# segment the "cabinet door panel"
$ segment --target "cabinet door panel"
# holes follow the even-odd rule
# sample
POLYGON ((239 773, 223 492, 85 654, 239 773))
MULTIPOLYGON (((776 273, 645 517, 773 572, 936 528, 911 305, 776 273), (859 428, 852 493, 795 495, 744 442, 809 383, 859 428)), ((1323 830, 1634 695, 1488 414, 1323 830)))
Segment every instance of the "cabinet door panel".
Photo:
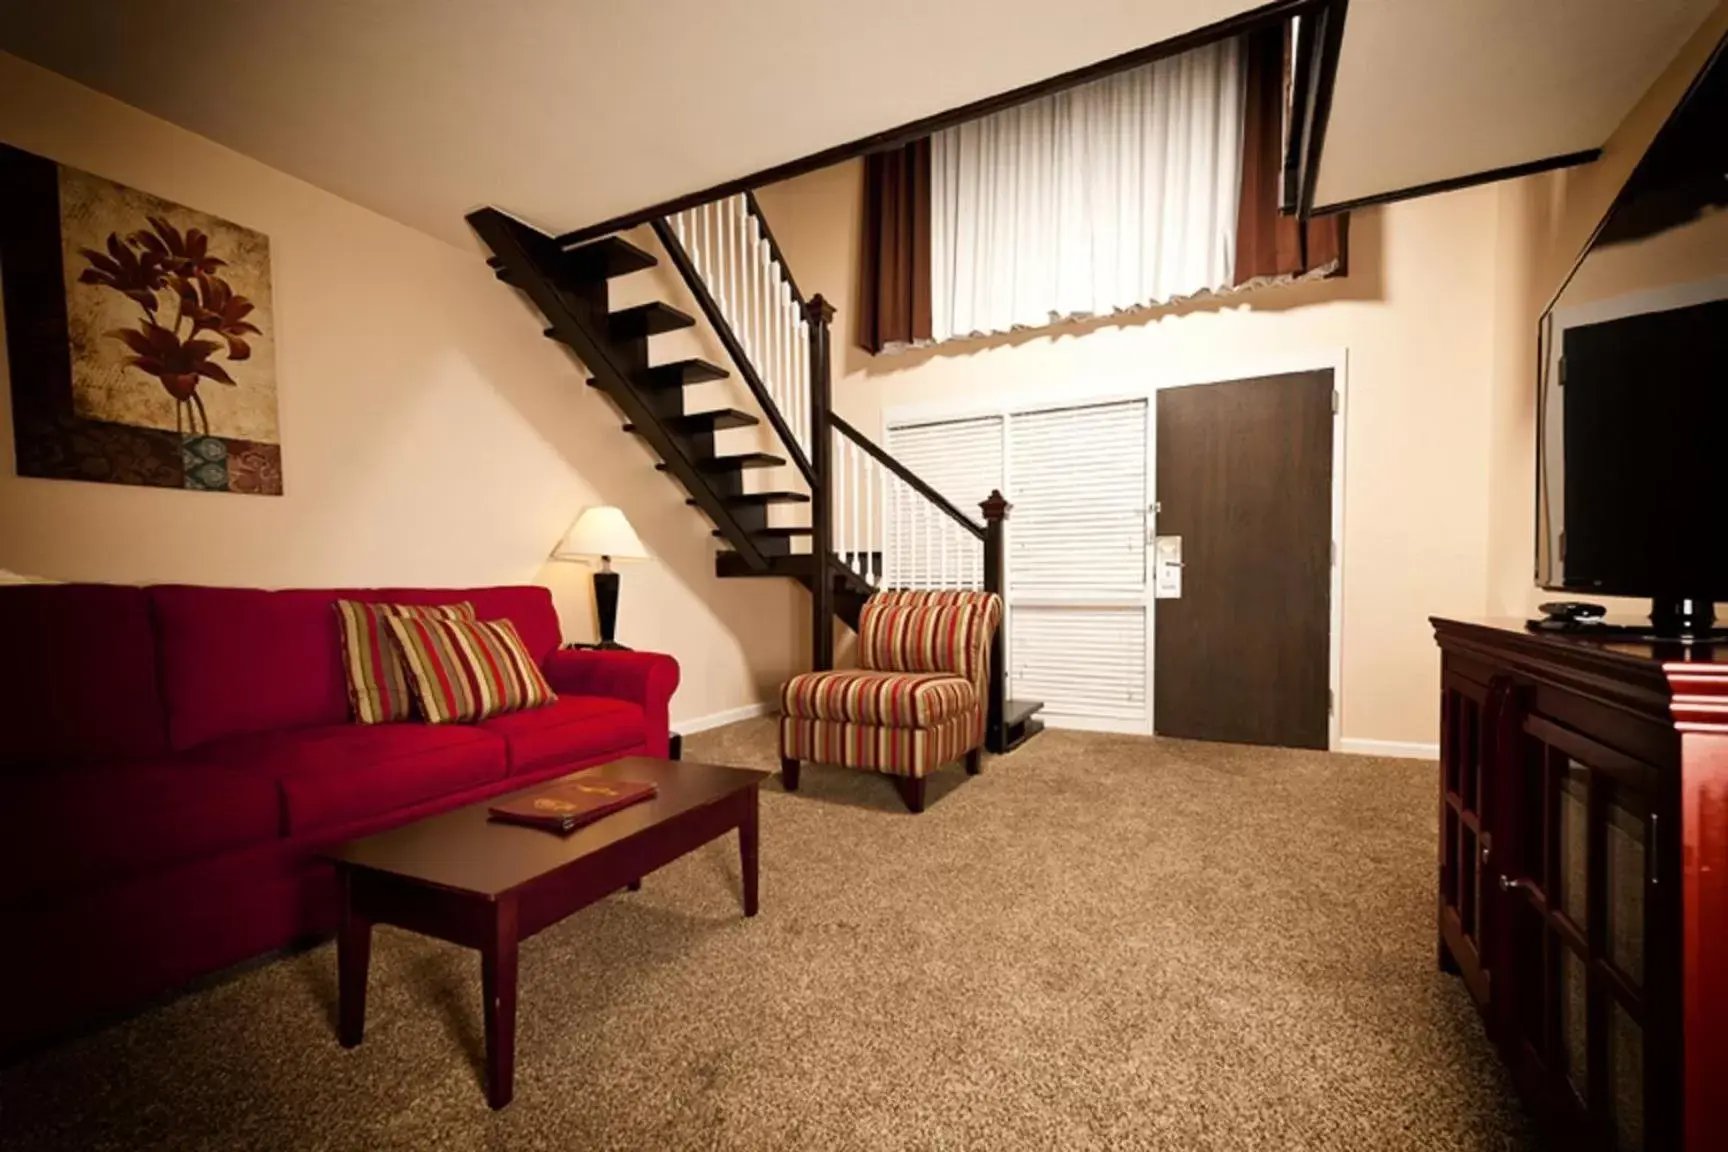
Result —
POLYGON ((1491 978, 1484 962, 1485 938, 1490 930, 1485 917, 1489 862, 1492 852, 1492 836, 1486 831, 1483 763, 1490 757, 1491 689, 1454 672, 1443 676, 1440 790, 1439 931, 1443 951, 1449 955, 1479 1006, 1485 1010, 1491 997, 1491 978))
POLYGON ((1505 1000, 1496 1016, 1506 1033, 1499 1038, 1537 1080, 1555 1129, 1580 1134, 1581 1146, 1613 1152, 1639 1152, 1647 1146, 1646 1102, 1658 1088, 1643 1054, 1648 1023, 1646 942, 1650 937, 1654 853, 1649 849, 1655 769, 1542 716, 1522 716, 1516 765, 1525 777, 1519 788, 1501 791, 1521 798, 1500 814, 1494 835, 1520 841, 1501 858, 1506 870, 1494 875, 1493 896, 1511 906, 1512 952, 1490 962, 1507 970, 1496 978, 1496 993, 1505 1000))

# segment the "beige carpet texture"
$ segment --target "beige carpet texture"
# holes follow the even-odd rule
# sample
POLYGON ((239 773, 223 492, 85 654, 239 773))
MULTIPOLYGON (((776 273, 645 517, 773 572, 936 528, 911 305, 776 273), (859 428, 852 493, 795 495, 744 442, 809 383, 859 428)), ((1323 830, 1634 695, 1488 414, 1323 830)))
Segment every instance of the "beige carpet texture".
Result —
MULTIPOLYGON (((807 765, 800 793, 762 790, 761 915, 740 915, 736 837, 728 836, 523 944, 515 1103, 496 1114, 484 1102, 478 956, 389 927, 376 930, 365 1042, 347 1052, 335 1040, 335 951, 332 943, 247 969, 0 1071, 0 1149, 50 1149, 413 1149, 850 1149, 1491 1150, 1530 1148, 1532 1137, 1460 982, 1435 970, 1435 769, 1433 763, 1053 731, 968 778, 955 766, 932 779, 928 812, 908 815, 885 778, 807 765)), ((689 738, 685 759, 775 767, 775 722, 764 718, 689 738)))

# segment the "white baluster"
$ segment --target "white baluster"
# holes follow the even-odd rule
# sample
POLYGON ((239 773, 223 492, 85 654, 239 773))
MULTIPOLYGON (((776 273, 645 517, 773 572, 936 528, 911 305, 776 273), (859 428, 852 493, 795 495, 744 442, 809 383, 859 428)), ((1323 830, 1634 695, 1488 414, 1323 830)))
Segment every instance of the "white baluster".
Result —
POLYGON ((711 296, 715 296, 715 279, 713 269, 712 232, 709 219, 711 206, 704 204, 693 210, 693 226, 697 247, 701 253, 699 261, 704 285, 711 296))
POLYGON ((835 434, 834 455, 833 463, 839 467, 832 471, 835 482, 833 489, 833 502, 828 507, 835 534, 835 552, 844 561, 847 547, 847 520, 839 513, 847 504, 847 444, 841 435, 835 434))
POLYGON ((903 561, 902 556, 905 546, 901 499, 898 487, 898 478, 889 473, 885 477, 887 504, 890 511, 888 546, 885 555, 886 576, 891 587, 903 587, 903 561))
POLYGON ((711 283, 711 265, 708 261, 706 247, 705 206, 699 206, 688 213, 687 227, 691 237, 689 248, 693 262, 705 287, 709 287, 711 283))
POLYGON ((875 482, 876 472, 880 470, 880 463, 873 458, 868 463, 869 475, 865 492, 864 509, 864 537, 866 542, 865 563, 865 580, 874 587, 876 581, 875 576, 876 556, 881 546, 876 536, 874 509, 878 485, 875 482))
POLYGON ((899 588, 910 588, 913 582, 916 527, 914 520, 914 506, 908 498, 908 493, 904 481, 897 478, 893 481, 900 538, 898 544, 894 587, 899 588))
POLYGON ((761 357, 760 318, 761 286, 759 253, 758 222, 745 205, 743 209, 743 235, 746 246, 746 259, 744 270, 748 281, 752 305, 747 322, 751 335, 752 362, 760 374, 761 357))
POLYGON ((722 273, 727 285, 728 305, 728 323, 736 333, 739 302, 736 272, 738 257, 738 250, 732 206, 729 200, 721 202, 722 213, 720 222, 725 246, 721 261, 722 273))
POLYGON ((737 272, 739 280, 740 310, 738 328, 745 341, 745 348, 754 366, 755 359, 751 327, 752 301, 754 295, 753 278, 753 243, 750 236, 750 219, 740 196, 732 200, 735 214, 735 233, 738 245, 737 258, 737 272))
POLYGON ((774 373, 784 398, 782 402, 782 413, 793 430, 793 438, 796 442, 796 426, 792 422, 792 393, 790 387, 791 382, 787 359, 789 347, 786 304, 784 285, 777 263, 771 263, 770 276, 775 288, 774 296, 772 350, 774 373))
MULTIPOLYGON (((770 345, 768 334, 771 295, 763 258, 765 243, 760 236, 760 221, 753 213, 750 217, 752 237, 752 269, 758 303, 754 325, 757 339, 759 370, 772 381, 770 345)), ((780 402, 776 396, 777 407, 780 402)))
POLYGON ((808 455, 809 448, 799 415, 800 398, 805 389, 797 373, 797 342, 798 336, 797 309, 789 284, 783 284, 782 301, 782 327, 784 332, 782 358, 783 369, 787 383, 788 403, 788 421, 795 438, 808 455))
POLYGON ((746 210, 743 219, 743 238, 746 246, 744 270, 747 287, 747 296, 750 303, 745 319, 745 327, 748 334, 747 347, 750 353, 753 366, 757 367, 760 375, 761 355, 760 326, 759 321, 761 309, 761 285, 759 273, 757 219, 746 210))
POLYGON ((797 377, 799 381, 798 396, 799 417, 797 425, 804 437, 807 448, 813 441, 815 429, 813 425, 812 388, 810 353, 810 327, 807 320, 800 316, 797 339, 798 361, 797 377))
POLYGON ((810 449, 810 438, 803 414, 810 386, 808 375, 804 367, 807 349, 803 323, 800 317, 793 325, 792 350, 792 365, 789 376, 792 382, 792 410, 788 414, 788 421, 796 437, 800 439, 808 453, 810 449))
MULTIPOLYGON (((850 485, 854 495, 847 509, 847 515, 851 525, 850 533, 853 538, 861 542, 859 515, 859 498, 862 493, 861 477, 862 463, 865 455, 861 448, 851 443, 850 438, 846 438, 848 443, 852 448, 849 461, 852 474, 852 481, 850 485)), ((854 572, 858 571, 861 550, 853 552, 852 565, 854 572)))
POLYGON ((730 235, 725 201, 717 201, 712 205, 715 236, 715 294, 720 303, 722 317, 728 317, 732 307, 730 269, 730 235))
POLYGON ((775 274, 766 239, 762 237, 758 242, 759 268, 763 304, 760 322, 762 349, 763 370, 773 382, 777 405, 783 416, 787 399, 783 396, 784 378, 777 370, 776 359, 775 320, 778 295, 775 289, 775 274))
POLYGON ((711 273, 707 284, 722 316, 726 315, 727 303, 725 273, 725 240, 723 222, 721 217, 722 207, 721 202, 713 202, 704 206, 705 228, 709 235, 710 261, 711 273))
POLYGON ((712 278, 712 268, 707 249, 707 230, 705 226, 705 207, 700 206, 687 213, 686 227, 691 237, 689 248, 693 263, 704 286, 709 288, 712 278))

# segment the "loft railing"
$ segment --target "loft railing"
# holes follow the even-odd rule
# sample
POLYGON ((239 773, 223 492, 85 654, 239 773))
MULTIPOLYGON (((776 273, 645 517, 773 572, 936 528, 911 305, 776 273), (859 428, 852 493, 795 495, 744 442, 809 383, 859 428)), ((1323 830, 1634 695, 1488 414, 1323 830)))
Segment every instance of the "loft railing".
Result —
POLYGON ((793 459, 810 481, 813 436, 809 304, 801 294, 753 195, 745 193, 699 206, 655 222, 654 229, 793 459))
MULTIPOLYGON (((966 514, 855 427, 832 412, 831 307, 821 295, 805 299, 753 194, 745 192, 698 205, 653 222, 653 228, 787 452, 811 487, 812 664, 818 670, 832 668, 835 580, 847 580, 868 588, 980 589, 1002 594, 1005 588, 1003 526, 1010 506, 996 491, 980 504, 982 523, 966 514)), ((1000 747, 1004 699, 1003 635, 999 627, 993 648, 989 716, 992 747, 1000 747)))
POLYGON ((969 517, 864 434, 839 416, 830 416, 833 439, 831 482, 834 550, 837 561, 874 588, 982 589, 987 586, 983 549, 987 527, 969 517))

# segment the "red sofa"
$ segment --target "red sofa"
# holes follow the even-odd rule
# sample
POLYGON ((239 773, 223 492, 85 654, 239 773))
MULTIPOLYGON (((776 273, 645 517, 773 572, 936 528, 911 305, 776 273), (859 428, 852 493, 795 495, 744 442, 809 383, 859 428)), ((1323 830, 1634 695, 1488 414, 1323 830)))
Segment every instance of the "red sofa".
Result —
POLYGON ((561 629, 548 591, 537 587, 264 591, 190 586, 24 585, 0 587, 0 648, 9 658, 0 704, 0 915, 10 943, 0 951, 0 1054, 132 1005, 201 975, 335 928, 338 906, 333 874, 318 852, 328 845, 628 754, 666 755, 669 701, 680 675, 675 660, 660 654, 560 650, 561 629), (509 618, 560 696, 556 704, 471 725, 352 724, 333 603, 340 598, 423 604, 471 601, 481 619, 509 618))

